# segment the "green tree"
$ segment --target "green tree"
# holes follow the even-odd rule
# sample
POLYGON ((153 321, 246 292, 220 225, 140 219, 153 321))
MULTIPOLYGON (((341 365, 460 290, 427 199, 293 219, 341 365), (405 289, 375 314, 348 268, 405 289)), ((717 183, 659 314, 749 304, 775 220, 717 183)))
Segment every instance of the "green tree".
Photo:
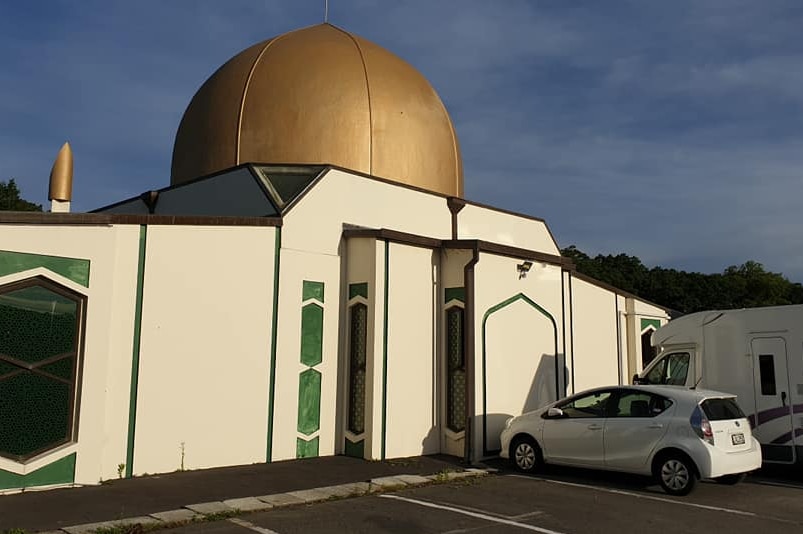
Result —
POLYGON ((624 254, 612 255, 598 255, 592 258, 573 245, 561 251, 564 256, 572 259, 578 271, 594 278, 681 313, 687 313, 710 309, 727 309, 803 303, 803 285, 791 282, 780 274, 766 271, 760 263, 750 260, 739 266, 730 266, 721 274, 706 274, 668 269, 660 266, 649 269, 636 257, 624 254))
POLYGON ((0 210, 5 211, 36 211, 41 212, 43 207, 39 204, 35 204, 26 200, 22 199, 19 189, 14 179, 11 179, 7 182, 0 181, 0 210))

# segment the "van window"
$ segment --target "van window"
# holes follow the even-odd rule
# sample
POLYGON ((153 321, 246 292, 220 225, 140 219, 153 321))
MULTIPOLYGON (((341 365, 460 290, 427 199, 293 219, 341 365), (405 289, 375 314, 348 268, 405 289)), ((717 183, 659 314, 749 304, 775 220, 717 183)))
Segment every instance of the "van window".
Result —
POLYGON ((685 385, 688 373, 690 361, 690 354, 685 352, 680 353, 672 353, 660 360, 651 370, 646 377, 647 383, 652 384, 679 385, 685 385))
POLYGON ((777 394, 775 378, 774 359, 773 355, 763 354, 759 356, 759 365, 761 388, 761 394, 767 396, 773 396, 777 394))

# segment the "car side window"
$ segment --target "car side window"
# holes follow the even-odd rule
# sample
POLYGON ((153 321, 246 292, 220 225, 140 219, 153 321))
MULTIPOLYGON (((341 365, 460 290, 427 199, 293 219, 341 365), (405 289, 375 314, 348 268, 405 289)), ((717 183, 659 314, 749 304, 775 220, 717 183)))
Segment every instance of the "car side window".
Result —
POLYGON ((672 405, 672 401, 664 397, 640 391, 627 391, 620 394, 615 404, 609 413, 610 417, 654 417, 662 413, 672 405))
POLYGON ((558 406, 563 412, 565 417, 572 418, 590 418, 605 417, 606 409, 609 400, 611 396, 611 392, 605 391, 603 392, 597 392, 577 398, 558 406))

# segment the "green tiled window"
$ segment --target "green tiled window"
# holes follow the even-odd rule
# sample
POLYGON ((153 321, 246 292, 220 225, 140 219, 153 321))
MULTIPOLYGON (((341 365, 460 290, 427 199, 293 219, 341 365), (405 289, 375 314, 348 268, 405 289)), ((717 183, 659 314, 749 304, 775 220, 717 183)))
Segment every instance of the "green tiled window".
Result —
POLYGON ((463 332, 464 312, 462 308, 456 306, 448 309, 446 313, 447 317, 447 374, 448 378, 447 393, 447 426, 451 431, 459 432, 465 430, 466 412, 465 398, 466 384, 466 371, 463 344, 463 332))
POLYGON ((40 276, 0 287, 0 389, 0 455, 20 462, 73 439, 75 396, 79 362, 79 339, 85 301, 82 296, 40 276))
POLYGON ((349 395, 348 418, 348 430, 355 434, 362 434, 365 429, 365 405, 366 383, 367 323, 367 305, 360 303, 350 306, 350 322, 349 327, 350 331, 349 366, 349 395))

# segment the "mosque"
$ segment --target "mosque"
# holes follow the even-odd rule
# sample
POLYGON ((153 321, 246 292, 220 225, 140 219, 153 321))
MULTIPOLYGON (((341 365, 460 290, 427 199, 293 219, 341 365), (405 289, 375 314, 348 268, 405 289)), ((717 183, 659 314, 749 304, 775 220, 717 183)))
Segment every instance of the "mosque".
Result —
POLYGON ((440 453, 473 462, 498 454, 500 431, 506 419, 587 387, 625 382, 641 368, 643 341, 669 317, 665 309, 576 272, 543 220, 465 200, 460 147, 450 116, 429 82, 408 63, 377 45, 328 23, 287 33, 243 50, 218 69, 194 95, 177 130, 169 186, 86 213, 71 213, 72 153, 65 144, 51 172, 49 213, 0 213, 0 491, 97 483, 119 477, 342 454, 377 460, 440 453))

